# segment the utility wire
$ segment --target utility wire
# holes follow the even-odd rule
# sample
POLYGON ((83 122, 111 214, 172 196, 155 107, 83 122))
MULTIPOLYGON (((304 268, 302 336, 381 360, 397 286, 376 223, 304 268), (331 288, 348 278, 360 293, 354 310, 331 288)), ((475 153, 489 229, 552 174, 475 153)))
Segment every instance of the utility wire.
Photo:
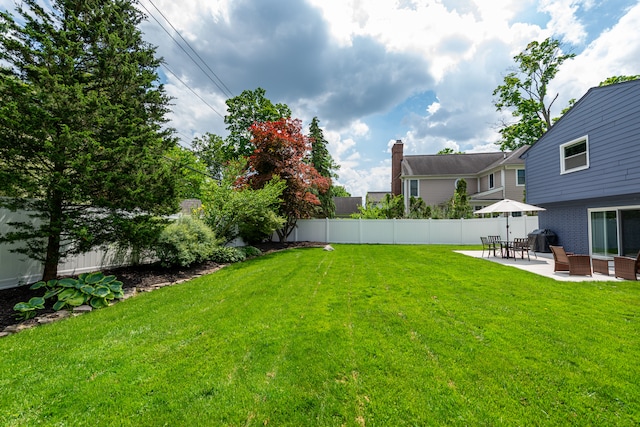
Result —
POLYGON ((224 119, 224 116, 220 113, 197 93, 188 85, 175 73, 168 67, 166 63, 162 62, 162 66, 171 74, 186 87, 203 102, 213 111, 219 116, 224 119))
POLYGON ((233 94, 224 83, 210 67, 206 63, 202 58, 184 38, 172 24, 168 19, 151 0, 147 0, 158 12, 191 50, 209 70, 216 78, 220 83, 216 82, 202 67, 193 57, 173 36, 154 15, 150 12, 148 8, 141 3, 139 3, 145 10, 158 24, 190 59, 209 79, 217 87, 222 91, 225 96, 229 97, 233 97, 233 94))

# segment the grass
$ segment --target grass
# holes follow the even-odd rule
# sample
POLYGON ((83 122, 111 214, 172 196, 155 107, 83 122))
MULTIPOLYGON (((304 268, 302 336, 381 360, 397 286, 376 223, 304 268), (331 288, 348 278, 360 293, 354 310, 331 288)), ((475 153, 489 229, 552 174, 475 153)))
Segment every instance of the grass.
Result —
POLYGON ((0 340, 0 425, 199 426, 278 426, 527 425, 638 425, 640 421, 640 287, 634 282, 559 282, 501 265, 456 254, 447 246, 378 246, 336 245, 336 252, 299 248, 231 266, 211 275, 131 299, 104 310, 29 330, 0 340))

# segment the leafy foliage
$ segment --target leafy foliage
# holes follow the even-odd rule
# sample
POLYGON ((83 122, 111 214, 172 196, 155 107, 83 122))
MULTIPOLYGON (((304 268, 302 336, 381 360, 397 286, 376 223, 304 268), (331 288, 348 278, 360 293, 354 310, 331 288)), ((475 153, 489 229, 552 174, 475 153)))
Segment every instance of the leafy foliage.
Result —
POLYGON ((467 192, 467 185, 465 179, 459 179, 456 185, 456 189, 452 198, 450 199, 448 207, 448 217, 452 219, 467 218, 472 218, 472 209, 469 204, 467 192))
POLYGON ((550 112, 552 105, 557 98, 557 94, 549 101, 547 97, 548 84, 556 75, 561 65, 568 59, 574 58, 575 54, 563 54, 558 40, 548 38, 541 42, 534 41, 528 44, 525 50, 514 57, 518 70, 511 72, 504 77, 504 84, 498 86, 492 94, 498 98, 494 102, 497 111, 511 110, 512 116, 518 119, 513 123, 503 123, 499 132, 502 136, 500 147, 502 151, 513 150, 524 145, 532 145, 541 137, 552 124, 550 112))
POLYGON ((128 1, 95 0, 90 2, 53 0, 51 10, 45 10, 37 0, 25 0, 17 6, 18 20, 6 12, 0 12, 0 100, 0 177, 6 197, 0 204, 9 209, 33 212, 27 220, 10 224, 13 230, 0 237, 0 242, 21 242, 16 250, 45 264, 43 280, 56 278, 58 262, 68 255, 81 253, 117 240, 123 223, 135 216, 173 213, 177 210, 179 193, 176 182, 180 168, 164 156, 177 144, 170 129, 163 129, 169 101, 155 71, 160 64, 153 48, 144 42, 137 26, 143 19, 142 13, 128 1))
POLYGON ((231 162, 226 166, 222 182, 207 181, 201 195, 202 205, 194 214, 202 218, 205 223, 214 231, 218 239, 225 243, 229 243, 240 235, 246 243, 256 243, 272 235, 275 231, 283 226, 285 220, 277 214, 280 203, 280 198, 287 184, 276 176, 270 181, 266 182, 261 189, 253 189, 246 185, 236 185, 236 180, 244 169, 243 163, 231 162))
POLYGON ((236 160, 242 157, 251 155, 255 147, 252 142, 252 134, 249 128, 255 124, 278 121, 282 119, 286 119, 291 117, 291 111, 287 105, 278 103, 274 105, 269 99, 265 97, 266 91, 260 87, 252 91, 248 90, 243 91, 241 95, 231 98, 226 101, 227 109, 228 113, 224 119, 229 134, 222 147, 222 158, 225 160, 236 160))
POLYGON ((238 185, 247 185, 254 189, 261 189, 276 176, 285 182, 286 186, 283 190, 279 213, 286 221, 283 227, 277 231, 280 240, 284 241, 293 229, 298 218, 309 218, 320 204, 317 194, 323 194, 328 190, 330 183, 329 179, 320 175, 313 166, 304 161, 311 148, 310 140, 301 133, 301 121, 297 119, 284 119, 274 122, 254 123, 250 129, 253 136, 252 143, 256 148, 248 160, 249 172, 238 181, 238 185))
POLYGON ((405 208, 404 197, 403 195, 391 196, 390 194, 386 194, 380 202, 376 204, 368 200, 365 206, 358 206, 359 212, 351 215, 352 218, 361 219, 398 219, 404 217, 405 208))
POLYGON ((36 314, 36 310, 44 308, 46 300, 54 297, 58 299, 53 305, 53 309, 57 311, 69 307, 77 307, 84 304, 88 304, 97 309, 106 307, 115 299, 122 299, 124 295, 122 288, 122 282, 116 280, 115 276, 111 275, 107 276, 100 272, 84 273, 75 278, 66 278, 58 280, 40 281, 32 285, 30 289, 46 289, 44 296, 31 298, 27 303, 21 302, 14 306, 14 310, 19 312, 18 316, 24 319, 33 318, 36 314))
POLYGON ((246 258, 246 253, 241 249, 233 247, 222 246, 218 246, 211 252, 210 260, 214 262, 225 264, 240 262, 244 261, 246 258))
POLYGON ((210 133, 206 133, 204 136, 195 138, 192 144, 193 152, 200 162, 204 164, 210 177, 217 180, 222 180, 224 176, 224 172, 225 166, 229 160, 225 154, 224 148, 225 146, 225 142, 220 136, 210 133))
POLYGON ((186 266, 209 259, 217 243, 215 233, 201 220, 195 217, 189 216, 182 216, 174 222, 168 225, 159 236, 157 248, 157 255, 160 261, 163 266, 186 266))

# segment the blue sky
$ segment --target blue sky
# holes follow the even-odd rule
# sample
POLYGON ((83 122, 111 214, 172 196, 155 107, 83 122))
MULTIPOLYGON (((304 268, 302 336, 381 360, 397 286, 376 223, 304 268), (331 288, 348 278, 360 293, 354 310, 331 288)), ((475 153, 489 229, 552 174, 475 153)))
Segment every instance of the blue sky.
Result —
MULTIPOLYGON (((556 116, 572 97, 577 99, 610 75, 640 75, 640 0, 472 0, 180 0, 139 0, 141 9, 153 15, 164 27, 151 18, 142 26, 146 40, 157 46, 170 72, 162 68, 168 93, 174 97, 170 123, 187 146, 194 137, 209 132, 225 136, 225 99, 247 89, 264 88, 272 101, 286 103, 307 128, 313 116, 318 116, 334 159, 341 165, 338 182, 355 196, 364 196, 366 192, 390 190, 390 143, 402 138, 407 154, 433 154, 446 147, 466 152, 497 151, 497 124, 503 116, 494 110, 492 93, 513 64, 513 56, 522 51, 530 41, 553 37, 562 41, 565 50, 577 54, 576 58, 564 64, 549 90, 559 94, 553 112, 556 116), (188 58, 183 49, 194 49, 207 65, 188 58), (213 71, 230 91, 220 90, 209 70, 213 71)), ((0 0, 0 8, 13 9, 14 0, 0 0)))

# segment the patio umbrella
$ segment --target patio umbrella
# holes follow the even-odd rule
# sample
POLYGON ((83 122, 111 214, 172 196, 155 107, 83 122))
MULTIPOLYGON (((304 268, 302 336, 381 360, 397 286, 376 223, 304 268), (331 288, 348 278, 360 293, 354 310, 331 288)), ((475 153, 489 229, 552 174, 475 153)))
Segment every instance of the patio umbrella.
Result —
POLYGON ((505 213, 506 215, 507 240, 509 240, 509 222, 508 224, 509 213, 514 212, 542 211, 546 209, 540 207, 508 199, 504 199, 474 212, 474 214, 497 213, 505 213))

